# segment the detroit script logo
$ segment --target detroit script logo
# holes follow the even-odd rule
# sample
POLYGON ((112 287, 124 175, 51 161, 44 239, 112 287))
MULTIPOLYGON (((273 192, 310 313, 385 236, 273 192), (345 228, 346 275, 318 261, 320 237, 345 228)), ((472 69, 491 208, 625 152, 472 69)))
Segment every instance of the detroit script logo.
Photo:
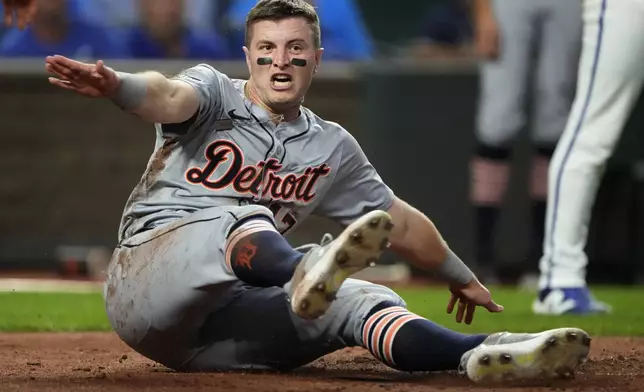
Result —
POLYGON ((244 157, 240 148, 233 142, 226 140, 217 140, 206 147, 205 154, 207 161, 202 168, 193 167, 186 171, 185 177, 188 182, 194 184, 199 184, 209 189, 218 190, 232 187, 237 193, 244 194, 250 193, 256 196, 260 196, 260 188, 263 195, 268 193, 271 198, 275 200, 289 201, 296 200, 303 202, 310 202, 315 196, 314 188, 319 179, 329 174, 331 168, 326 164, 314 167, 310 166, 305 168, 304 172, 298 175, 291 173, 282 176, 277 174, 283 166, 277 159, 271 158, 253 165, 244 165, 244 157), (226 171, 217 178, 212 178, 221 164, 230 160, 230 165, 226 171), (262 185, 262 176, 264 181, 262 185))

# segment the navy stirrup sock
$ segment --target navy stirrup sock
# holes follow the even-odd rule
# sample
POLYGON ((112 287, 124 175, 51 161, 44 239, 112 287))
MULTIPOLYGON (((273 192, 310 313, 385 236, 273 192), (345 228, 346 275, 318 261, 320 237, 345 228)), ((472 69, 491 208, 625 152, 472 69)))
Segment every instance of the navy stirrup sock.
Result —
POLYGON ((241 280, 250 285, 259 287, 284 286, 291 278, 303 254, 293 249, 283 236, 277 231, 272 223, 268 218, 260 217, 252 217, 237 223, 231 230, 226 247, 226 262, 231 271, 241 280))
POLYGON ((488 335, 466 335, 452 331, 410 312, 405 308, 388 303, 384 303, 374 309, 365 320, 362 333, 364 346, 377 358, 390 367, 404 371, 433 371, 456 370, 464 353, 482 343, 488 335))

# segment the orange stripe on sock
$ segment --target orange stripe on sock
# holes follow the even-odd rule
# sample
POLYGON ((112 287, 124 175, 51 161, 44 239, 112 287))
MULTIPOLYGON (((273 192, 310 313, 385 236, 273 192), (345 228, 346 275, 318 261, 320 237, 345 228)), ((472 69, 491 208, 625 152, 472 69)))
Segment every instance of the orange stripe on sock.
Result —
POLYGON ((387 363, 391 366, 395 366, 392 353, 393 343, 395 337, 398 332, 407 322, 418 319, 422 319, 423 318, 415 314, 410 313, 410 314, 402 317, 395 321, 387 330, 384 341, 383 348, 384 358, 387 363))
POLYGON ((380 348, 378 344, 381 336, 386 332, 385 328, 388 323, 393 319, 407 312, 405 309, 405 312, 394 312, 385 316, 380 320, 377 323, 374 330, 371 341, 371 350, 372 354, 382 361, 384 361, 380 348))
POLYGON ((364 324, 362 333, 363 343, 367 349, 371 350, 368 339, 369 332, 377 319, 385 314, 392 312, 406 312, 407 310, 402 307, 397 306, 393 307, 389 307, 381 310, 375 313, 368 318, 364 324))

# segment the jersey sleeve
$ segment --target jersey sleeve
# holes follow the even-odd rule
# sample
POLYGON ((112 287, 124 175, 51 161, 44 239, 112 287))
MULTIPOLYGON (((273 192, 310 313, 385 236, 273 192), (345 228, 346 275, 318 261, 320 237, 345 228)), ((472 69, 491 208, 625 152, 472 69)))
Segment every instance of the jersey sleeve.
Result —
POLYGON ((341 154, 342 154, 338 171, 329 190, 316 210, 317 214, 327 217, 345 226, 371 210, 388 210, 393 203, 394 193, 384 182, 366 156, 356 139, 346 130, 342 129, 341 154))
POLYGON ((195 89, 199 99, 199 107, 196 113, 188 120, 182 123, 170 124, 161 124, 157 125, 164 135, 183 135, 192 132, 201 128, 208 129, 210 125, 216 121, 223 105, 222 80, 225 76, 211 66, 206 64, 200 64, 184 70, 172 78, 187 83, 195 89))

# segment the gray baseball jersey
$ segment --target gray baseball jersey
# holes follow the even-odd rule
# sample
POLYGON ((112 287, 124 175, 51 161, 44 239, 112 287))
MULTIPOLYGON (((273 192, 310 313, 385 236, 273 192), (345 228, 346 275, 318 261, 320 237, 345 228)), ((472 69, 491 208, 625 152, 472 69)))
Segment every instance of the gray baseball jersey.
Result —
POLYGON ((287 293, 280 287, 250 287, 237 279, 225 266, 224 251, 228 230, 240 219, 261 214, 270 216, 283 234, 312 214, 326 216, 346 225, 370 209, 388 209, 394 194, 381 180, 354 138, 339 125, 324 121, 306 108, 295 121, 276 125, 270 121, 268 113, 245 98, 243 92, 244 80, 232 80, 207 65, 198 65, 176 76, 194 87, 200 97, 200 107, 195 116, 184 124, 158 125, 155 149, 141 179, 127 202, 119 231, 119 241, 107 272, 104 292, 108 319, 121 339, 141 354, 172 368, 192 370, 253 368, 288 368, 300 366, 322 355, 350 344, 359 344, 362 338, 362 321, 375 305, 384 301, 404 306, 402 299, 388 288, 359 280, 346 280, 325 317, 312 321, 301 319, 291 312, 287 293))
POLYGON ((285 233, 294 228, 310 214, 325 216, 346 225, 370 209, 388 209, 393 199, 393 193, 383 182, 352 135, 336 123, 323 120, 308 109, 302 108, 301 114, 296 120, 275 125, 270 119, 268 112, 250 102, 243 92, 245 80, 231 79, 207 64, 200 64, 179 74, 177 78, 190 84, 198 92, 200 103, 198 111, 192 119, 182 124, 156 125, 157 138, 155 150, 141 179, 128 200, 121 223, 118 238, 120 242, 139 232, 177 219, 205 208, 253 203, 267 206, 273 213, 280 232, 285 233))

